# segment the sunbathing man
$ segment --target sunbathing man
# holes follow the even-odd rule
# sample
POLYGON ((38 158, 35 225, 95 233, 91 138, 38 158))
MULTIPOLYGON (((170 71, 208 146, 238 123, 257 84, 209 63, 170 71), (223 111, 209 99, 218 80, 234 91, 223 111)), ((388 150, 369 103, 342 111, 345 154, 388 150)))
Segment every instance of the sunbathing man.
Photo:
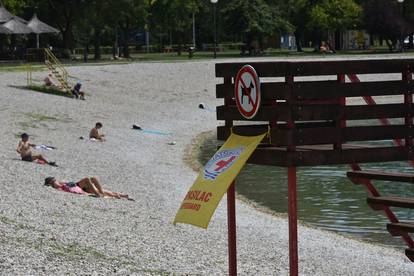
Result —
POLYGON ((98 197, 108 197, 112 198, 132 200, 128 195, 115 192, 107 190, 104 190, 99 182, 96 177, 86 177, 77 182, 62 182, 58 181, 53 177, 47 177, 45 180, 45 185, 50 186, 56 189, 62 190, 68 192, 82 194, 90 194, 94 195, 98 197))
POLYGON ((104 134, 100 134, 99 131, 99 129, 101 129, 103 125, 99 122, 97 122, 94 128, 91 129, 89 136, 90 139, 96 139, 102 141, 102 142, 105 141, 104 134))
POLYGON ((20 141, 16 150, 21 156, 22 160, 25 161, 31 162, 35 160, 40 160, 40 161, 53 166, 57 166, 55 162, 50 162, 45 159, 41 154, 33 153, 31 149, 31 147, 35 147, 37 145, 29 143, 29 135, 25 133, 24 132, 21 136, 22 141, 20 141))

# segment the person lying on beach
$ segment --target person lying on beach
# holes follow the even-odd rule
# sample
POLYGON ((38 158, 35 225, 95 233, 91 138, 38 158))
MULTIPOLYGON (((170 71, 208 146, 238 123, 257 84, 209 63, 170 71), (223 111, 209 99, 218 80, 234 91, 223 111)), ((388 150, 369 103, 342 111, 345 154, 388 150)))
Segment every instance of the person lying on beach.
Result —
POLYGON ((90 139, 96 139, 102 141, 102 142, 105 141, 104 134, 100 134, 99 131, 99 129, 101 129, 103 125, 99 122, 97 122, 94 128, 91 129, 89 136, 90 139))
POLYGON ((103 189, 100 183, 96 177, 86 177, 77 182, 69 181, 71 182, 63 182, 59 181, 54 177, 47 177, 44 184, 47 186, 50 186, 56 189, 65 191, 66 192, 81 194, 92 195, 99 197, 105 197, 121 199, 125 199, 133 201, 128 195, 115 192, 103 189))
POLYGON ((29 136, 26 132, 21 135, 21 141, 20 141, 16 150, 20 155, 23 161, 26 161, 31 162, 36 160, 40 160, 40 161, 50 165, 53 166, 57 166, 55 162, 50 162, 45 159, 41 154, 33 153, 31 149, 31 148, 37 146, 34 144, 29 143, 29 136))

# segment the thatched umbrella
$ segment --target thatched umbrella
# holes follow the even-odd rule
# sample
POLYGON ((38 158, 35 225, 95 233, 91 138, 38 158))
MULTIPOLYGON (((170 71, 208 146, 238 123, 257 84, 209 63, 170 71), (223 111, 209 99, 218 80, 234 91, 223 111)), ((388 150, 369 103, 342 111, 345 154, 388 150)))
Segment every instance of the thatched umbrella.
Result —
POLYGON ((27 21, 21 18, 10 13, 4 6, 1 0, 0 2, 0 23, 4 23, 14 18, 26 24, 27 22, 27 21))
POLYGON ((12 32, 7 28, 1 25, 0 26, 0 34, 12 34, 12 32))
POLYGON ((30 28, 18 19, 13 17, 13 18, 4 24, 2 26, 8 29, 13 33, 11 34, 28 34, 34 32, 30 28))
POLYGON ((13 18, 13 16, 8 10, 7 11, 0 0, 0 23, 4 23, 8 21, 13 18))
POLYGON ((39 47, 39 34, 46 33, 60 33, 58 32, 60 31, 55 28, 50 26, 43 22, 39 20, 36 14, 35 13, 30 21, 29 21, 27 25, 32 31, 32 32, 36 34, 36 44, 38 49, 39 47))

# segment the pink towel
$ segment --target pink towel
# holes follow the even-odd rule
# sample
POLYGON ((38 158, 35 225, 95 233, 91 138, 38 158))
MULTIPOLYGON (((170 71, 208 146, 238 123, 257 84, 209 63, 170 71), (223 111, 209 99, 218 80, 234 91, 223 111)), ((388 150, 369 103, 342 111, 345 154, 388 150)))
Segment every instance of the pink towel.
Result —
POLYGON ((82 190, 79 186, 69 187, 65 185, 63 185, 62 188, 63 191, 71 193, 80 194, 86 194, 86 192, 82 190))

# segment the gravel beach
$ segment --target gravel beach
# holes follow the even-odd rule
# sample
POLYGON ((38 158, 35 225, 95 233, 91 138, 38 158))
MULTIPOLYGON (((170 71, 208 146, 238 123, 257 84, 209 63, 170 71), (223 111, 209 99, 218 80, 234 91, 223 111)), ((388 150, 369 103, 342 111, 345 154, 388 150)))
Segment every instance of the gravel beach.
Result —
MULTIPOLYGON (((197 275, 227 275, 227 222, 225 197, 217 210, 207 231, 187 225, 171 225, 181 201, 198 174, 183 160, 193 138, 202 132, 214 130, 217 124, 215 113, 199 109, 198 105, 201 101, 211 108, 222 103, 215 98, 214 61, 173 63, 140 63, 121 65, 84 66, 67 68, 70 74, 82 80, 83 87, 88 94, 86 102, 10 87, 26 85, 25 72, 0 74, 0 188, 0 275, 7 275, 197 275), (63 180, 78 180, 86 176, 97 176, 105 188, 129 194, 135 201, 94 198, 61 192, 44 186, 44 179, 48 175, 63 180), (58 163, 59 168, 20 161, 15 150, 19 140, 16 135, 26 131, 34 144, 54 145, 58 150, 40 152, 47 158, 58 163), (97 121, 102 122, 107 139, 105 143, 80 140, 80 136, 86 136, 97 121), (131 129, 134 123, 145 129, 168 134, 146 133, 131 129)), ((414 275, 414 266, 405 256, 403 251, 350 239, 336 234, 304 226, 299 226, 299 275, 414 275)), ((289 271, 287 219, 260 212, 243 202, 237 201, 238 268, 240 275, 287 275, 289 271)), ((35 78, 45 77, 46 72, 35 73, 35 78)))

